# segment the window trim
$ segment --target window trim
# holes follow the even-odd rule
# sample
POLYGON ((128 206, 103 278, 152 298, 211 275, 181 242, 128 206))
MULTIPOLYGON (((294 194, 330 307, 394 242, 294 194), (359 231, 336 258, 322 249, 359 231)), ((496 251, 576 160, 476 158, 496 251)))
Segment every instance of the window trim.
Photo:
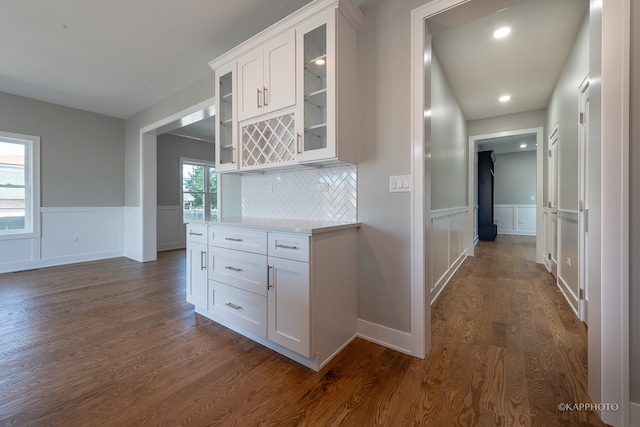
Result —
POLYGON ((0 139, 11 140, 16 140, 23 143, 26 147, 25 154, 25 228, 20 230, 11 231, 13 230, 0 231, 0 240, 9 240, 35 238, 40 237, 40 210, 41 206, 40 197, 41 184, 40 179, 40 137, 38 136, 0 131, 0 139))
MULTIPOLYGON (((180 224, 184 225, 188 223, 184 221, 184 194, 185 192, 183 186, 184 179, 183 172, 183 167, 185 163, 194 165, 203 166, 210 168, 217 172, 216 166, 215 162, 185 157, 180 157, 179 167, 180 185, 180 224)), ((210 206, 212 197, 217 197, 218 193, 204 192, 205 196, 204 207, 205 205, 205 219, 211 218, 211 213, 210 206)), ((209 175, 205 173, 205 184, 206 188, 209 188, 209 175)), ((219 212, 221 208, 217 204, 220 200, 216 200, 217 212, 219 212)))

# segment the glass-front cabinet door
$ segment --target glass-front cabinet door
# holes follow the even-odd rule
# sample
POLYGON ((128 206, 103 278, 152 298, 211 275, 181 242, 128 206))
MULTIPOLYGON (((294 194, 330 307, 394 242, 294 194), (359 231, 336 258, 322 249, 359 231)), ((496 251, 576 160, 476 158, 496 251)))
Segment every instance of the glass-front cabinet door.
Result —
POLYGON ((309 22, 296 30, 297 40, 296 44, 297 52, 297 108, 296 112, 297 146, 299 160, 303 162, 335 157, 335 125, 335 90, 336 86, 335 39, 335 11, 330 11, 309 22))
POLYGON ((215 134, 216 132, 216 163, 218 171, 234 170, 238 168, 237 161, 237 105, 236 90, 237 86, 236 77, 236 62, 231 63, 216 70, 216 108, 217 116, 215 134))

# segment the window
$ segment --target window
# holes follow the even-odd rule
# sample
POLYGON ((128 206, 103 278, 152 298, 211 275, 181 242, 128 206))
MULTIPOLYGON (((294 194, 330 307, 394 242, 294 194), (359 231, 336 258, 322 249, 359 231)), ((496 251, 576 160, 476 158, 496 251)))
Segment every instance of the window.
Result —
POLYGON ((217 173, 214 164, 206 162, 181 158, 182 205, 183 211, 183 222, 186 223, 193 220, 216 219, 218 210, 217 201, 217 173))
POLYGON ((39 193, 39 137, 4 132, 0 132, 0 239, 5 239, 23 237, 32 237, 39 234, 39 210, 40 206, 39 193))

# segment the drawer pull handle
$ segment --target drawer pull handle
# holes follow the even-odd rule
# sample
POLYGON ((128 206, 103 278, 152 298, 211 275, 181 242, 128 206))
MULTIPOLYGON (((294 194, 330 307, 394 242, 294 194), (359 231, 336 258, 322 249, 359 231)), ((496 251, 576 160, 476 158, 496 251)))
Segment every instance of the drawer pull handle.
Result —
POLYGON ((267 266, 267 290, 269 290, 273 288, 272 279, 272 274, 274 270, 274 266, 268 265, 267 266))
POLYGON ((226 302, 225 305, 238 311, 243 310, 243 307, 241 306, 239 306, 230 302, 226 302))
POLYGON ((243 269, 231 266, 225 266, 225 269, 231 270, 237 272, 242 272, 243 270, 243 269))
POLYGON ((206 251, 201 251, 201 257, 200 259, 201 263, 201 270, 206 270, 206 251))
POLYGON ((194 236, 201 236, 204 234, 200 233, 196 233, 192 231, 189 231, 189 235, 194 236))
POLYGON ((301 249, 297 246, 293 246, 280 244, 276 244, 276 248, 280 248, 294 250, 298 250, 301 249))
POLYGON ((243 239, 227 237, 225 239, 226 241, 241 242, 243 241, 243 239))

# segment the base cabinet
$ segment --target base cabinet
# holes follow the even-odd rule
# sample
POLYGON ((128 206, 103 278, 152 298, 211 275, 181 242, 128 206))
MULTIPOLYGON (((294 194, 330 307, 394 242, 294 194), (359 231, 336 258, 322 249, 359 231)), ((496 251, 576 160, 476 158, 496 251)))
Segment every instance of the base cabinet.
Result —
POLYGON ((309 263, 269 257, 269 267, 271 276, 268 297, 268 339, 300 354, 307 357, 311 357, 310 336, 310 302, 309 263))
POLYGON ((332 358, 355 337, 357 312, 357 227, 314 234, 273 232, 269 230, 244 229, 210 224, 207 229, 208 244, 194 243, 188 244, 187 300, 195 305, 197 312, 317 371, 332 358))
POLYGON ((207 226, 189 224, 187 227, 187 254, 187 264, 186 269, 187 273, 186 282, 186 298, 188 302, 200 308, 207 309, 208 305, 208 283, 207 260, 208 253, 207 238, 207 226))

